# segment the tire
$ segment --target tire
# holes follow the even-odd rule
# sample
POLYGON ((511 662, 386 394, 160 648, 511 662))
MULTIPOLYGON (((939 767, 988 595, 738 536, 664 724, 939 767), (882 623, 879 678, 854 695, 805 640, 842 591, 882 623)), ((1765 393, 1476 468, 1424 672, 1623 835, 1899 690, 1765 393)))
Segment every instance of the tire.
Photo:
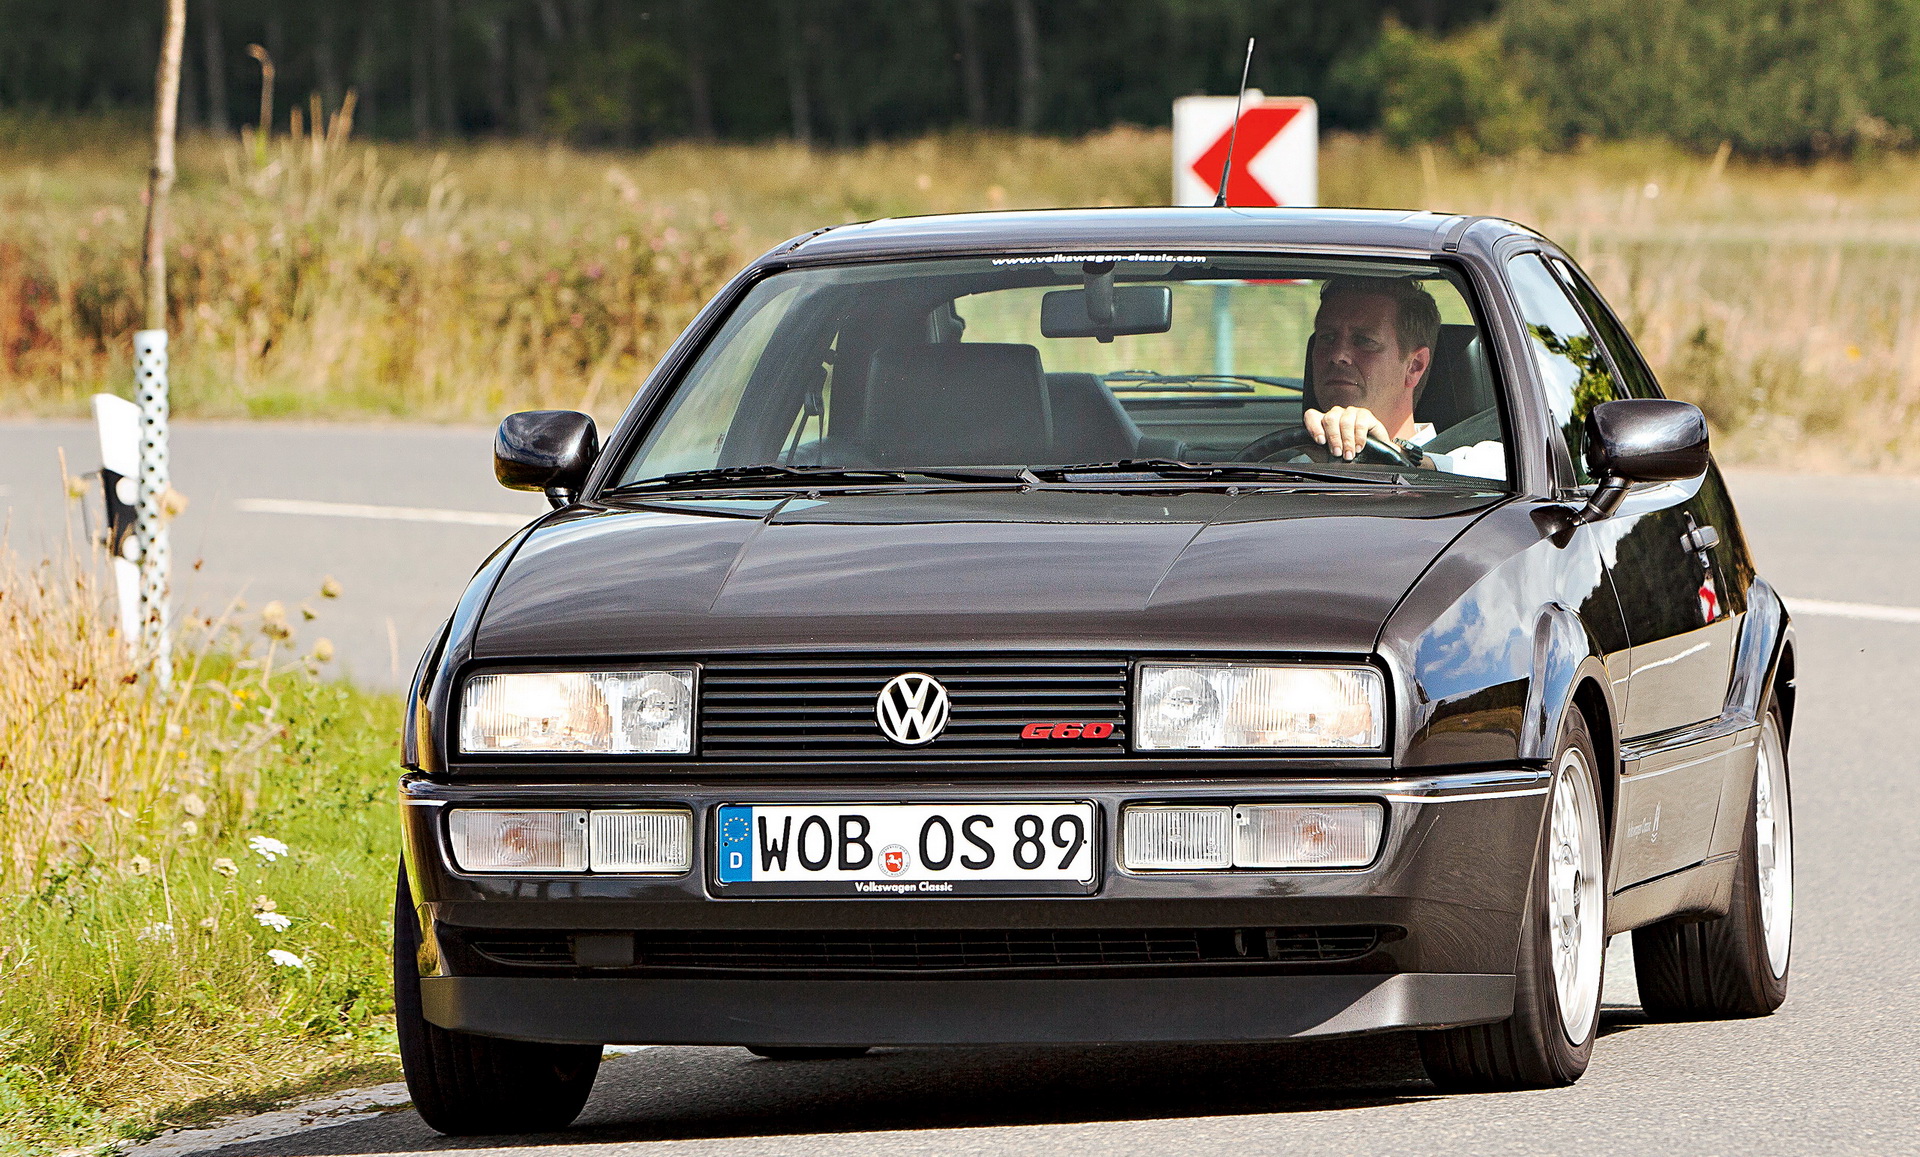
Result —
POLYGON ((1643 1009, 1651 1019, 1668 1021, 1754 1017, 1771 1014, 1785 1000, 1790 964, 1793 894, 1793 839, 1784 725, 1778 705, 1771 705, 1762 720, 1754 789, 1750 800, 1728 915, 1708 920, 1669 919, 1633 932, 1637 980, 1643 1009))
POLYGON ((1598 1021, 1605 948, 1604 850, 1594 747, 1584 716, 1570 710, 1553 763, 1554 775, 1520 932, 1514 1014, 1502 1022, 1419 1033, 1422 1059, 1430 1079, 1444 1091, 1476 1091, 1558 1087, 1574 1083, 1587 1069, 1598 1021))
POLYGON ((397 1035, 407 1084, 416 1110, 430 1127, 446 1135, 506 1134, 555 1131, 566 1127, 580 1112, 592 1087, 601 1056, 601 1046, 511 1041, 444 1029, 424 1019, 417 959, 419 928, 403 866, 397 885, 394 918, 394 991, 397 1035))
POLYGON ((825 1047, 750 1046, 746 1046, 751 1054, 773 1061, 793 1061, 849 1059, 865 1056, 871 1049, 865 1046, 825 1047))

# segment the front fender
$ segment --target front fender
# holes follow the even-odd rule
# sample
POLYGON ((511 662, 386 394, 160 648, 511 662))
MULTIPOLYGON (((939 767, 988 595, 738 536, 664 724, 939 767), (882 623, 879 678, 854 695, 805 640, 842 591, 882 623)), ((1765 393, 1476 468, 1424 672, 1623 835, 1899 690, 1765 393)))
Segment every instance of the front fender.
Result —
MULTIPOLYGON (((1568 710, 1573 709, 1576 689, 1586 680, 1595 684, 1606 698, 1609 721, 1617 716, 1602 656, 1576 611, 1562 605, 1550 605, 1542 610, 1535 631, 1534 659, 1519 755, 1523 761, 1551 761, 1568 710)), ((1613 745, 1602 736, 1594 736, 1610 750, 1613 745)), ((1608 720, 1595 720, 1595 728, 1606 724, 1608 720)))
POLYGON ((1624 624, 1615 592, 1590 531, 1567 522, 1565 506, 1517 501, 1489 513, 1455 541, 1407 595, 1382 632, 1380 651, 1407 686, 1400 718, 1405 738, 1396 754, 1399 766, 1542 763, 1550 759, 1565 713, 1582 681, 1590 676, 1613 708, 1612 686, 1606 675, 1605 656, 1626 650, 1624 624))
POLYGON ((471 653, 473 635, 500 576, 536 523, 515 533, 484 561, 473 576, 442 631, 423 656, 409 699, 402 741, 405 766, 414 771, 436 772, 443 769, 446 746, 452 739, 445 731, 451 714, 449 706, 453 693, 452 678, 471 653))

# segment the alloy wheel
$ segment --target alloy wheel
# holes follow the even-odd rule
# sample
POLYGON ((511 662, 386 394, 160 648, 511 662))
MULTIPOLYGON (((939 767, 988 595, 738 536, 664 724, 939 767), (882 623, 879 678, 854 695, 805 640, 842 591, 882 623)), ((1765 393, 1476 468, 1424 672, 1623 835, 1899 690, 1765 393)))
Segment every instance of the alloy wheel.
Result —
POLYGON ((1569 748, 1561 757, 1553 786, 1549 853, 1548 908, 1556 998, 1566 1039, 1577 1045, 1585 1041, 1599 1000, 1604 941, 1599 811, 1586 758, 1578 748, 1569 748))
POLYGON ((1760 913, 1770 971, 1777 978, 1786 974, 1790 949, 1793 902, 1793 873, 1790 804, 1778 725, 1770 714, 1765 721, 1758 749, 1754 806, 1755 843, 1760 913))

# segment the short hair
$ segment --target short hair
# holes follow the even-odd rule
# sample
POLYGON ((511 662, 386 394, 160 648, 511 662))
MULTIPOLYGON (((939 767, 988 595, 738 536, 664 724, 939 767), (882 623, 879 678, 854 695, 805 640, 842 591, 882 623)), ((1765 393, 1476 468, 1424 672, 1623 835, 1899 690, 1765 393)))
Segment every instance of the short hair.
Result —
POLYGON ((1442 323, 1438 305, 1432 296, 1421 284, 1409 278, 1338 275, 1327 280, 1322 287, 1320 301, 1322 305, 1336 296, 1377 296, 1389 298, 1396 306, 1395 334, 1402 353, 1407 354, 1418 348, 1435 349, 1442 323))

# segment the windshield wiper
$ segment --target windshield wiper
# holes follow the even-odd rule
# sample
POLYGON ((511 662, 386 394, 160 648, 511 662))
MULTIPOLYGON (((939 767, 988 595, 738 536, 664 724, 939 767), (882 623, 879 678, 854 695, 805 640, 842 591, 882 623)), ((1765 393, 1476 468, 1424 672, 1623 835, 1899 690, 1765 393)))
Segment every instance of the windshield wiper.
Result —
POLYGON ((1123 389, 1153 389, 1165 386, 1198 386, 1228 387, 1216 392, 1252 392, 1253 387, 1249 383, 1299 391, 1302 387, 1297 380, 1259 375, 1227 373, 1164 374, 1141 370, 1122 370, 1100 375, 1110 388, 1123 389))
POLYGON ((606 492, 613 495, 659 490, 770 483, 805 486, 825 484, 881 485, 910 483, 923 477, 946 481, 1033 484, 1040 481, 1026 469, 949 467, 902 470, 858 467, 796 466, 767 463, 761 464, 673 472, 660 477, 622 484, 606 492))
POLYGON ((1148 458, 1059 466, 1040 467, 1035 473, 1042 478, 1064 480, 1073 475, 1153 474, 1161 476, 1181 476, 1238 480, 1284 479, 1379 485, 1402 485, 1405 480, 1399 475, 1384 476, 1368 473, 1351 474, 1261 463, 1193 463, 1161 458, 1148 458))

